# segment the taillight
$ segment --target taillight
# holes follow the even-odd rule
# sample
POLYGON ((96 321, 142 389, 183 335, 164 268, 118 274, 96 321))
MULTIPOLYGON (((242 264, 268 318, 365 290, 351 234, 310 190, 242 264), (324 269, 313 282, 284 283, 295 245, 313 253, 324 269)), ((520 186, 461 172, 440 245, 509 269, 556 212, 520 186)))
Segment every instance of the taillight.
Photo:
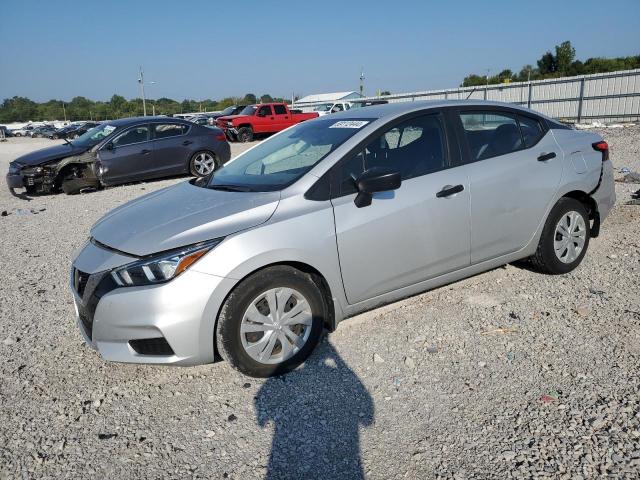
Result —
POLYGON ((215 138, 216 140, 221 141, 225 141, 227 140, 225 135, 224 133, 220 133, 215 136, 215 138))
POLYGON ((602 160, 603 162, 609 160, 609 150, 608 143, 605 141, 600 141, 592 144, 593 149, 602 153, 602 160))

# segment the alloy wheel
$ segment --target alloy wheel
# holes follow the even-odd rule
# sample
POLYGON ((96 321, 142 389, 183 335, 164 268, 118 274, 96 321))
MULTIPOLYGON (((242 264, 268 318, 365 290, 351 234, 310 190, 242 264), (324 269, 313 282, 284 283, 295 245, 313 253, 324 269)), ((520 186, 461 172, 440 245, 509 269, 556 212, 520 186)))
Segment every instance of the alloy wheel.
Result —
POLYGON ((291 288, 281 287, 271 289, 261 294, 252 301, 244 314, 241 323, 240 330, 242 345, 246 353, 254 360, 263 364, 279 364, 289 359, 303 348, 310 336, 313 322, 312 312, 308 300, 299 292, 291 288))
POLYGON ((196 155, 194 159, 194 167, 197 173, 202 176, 207 176, 215 170, 215 159, 210 153, 203 152, 196 155))
POLYGON ((575 211, 569 211, 562 216, 556 226, 554 237, 554 250, 557 257, 562 263, 573 263, 581 254, 586 241, 586 224, 582 215, 575 211))

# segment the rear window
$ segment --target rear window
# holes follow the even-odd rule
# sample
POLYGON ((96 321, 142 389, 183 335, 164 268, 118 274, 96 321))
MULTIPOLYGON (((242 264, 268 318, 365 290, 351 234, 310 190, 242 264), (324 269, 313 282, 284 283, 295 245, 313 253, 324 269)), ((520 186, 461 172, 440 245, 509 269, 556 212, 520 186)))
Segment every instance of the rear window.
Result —
POLYGON ((284 105, 274 105, 275 114, 278 115, 287 114, 287 111, 284 105))
POLYGON ((523 142, 519 127, 515 117, 494 111, 474 111, 470 112, 461 112, 460 116, 470 151, 472 160, 482 160, 496 156, 510 153, 519 150, 523 147, 523 142))
POLYGON ((518 120, 520 127, 524 143, 526 148, 528 148, 534 145, 544 136, 544 132, 541 125, 539 121, 530 117, 518 116, 518 120))
MULTIPOLYGON (((180 124, 155 124, 154 127, 154 134, 156 139, 161 139, 181 135, 187 132, 188 126, 180 124)), ((206 119, 203 119, 204 123, 206 123, 206 119)))

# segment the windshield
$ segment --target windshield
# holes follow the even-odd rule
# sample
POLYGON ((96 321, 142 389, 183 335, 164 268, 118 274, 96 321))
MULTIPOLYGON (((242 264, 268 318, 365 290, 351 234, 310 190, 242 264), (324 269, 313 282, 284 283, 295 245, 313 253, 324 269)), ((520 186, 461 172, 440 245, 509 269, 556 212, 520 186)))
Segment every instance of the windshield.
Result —
POLYGON ((207 187, 222 190, 247 191, 271 191, 280 190, 295 182, 329 154, 372 120, 315 120, 301 123, 278 135, 259 144, 216 172, 209 182, 207 187))
POLYGON ((236 108, 235 106, 230 106, 221 111, 221 116, 227 116, 233 114, 233 113, 236 108))
POLYGON ((329 111, 331 108, 333 104, 323 104, 318 106, 313 110, 316 111, 329 111))
POLYGON ((73 141, 74 144, 85 147, 92 147, 96 145, 116 130, 116 126, 107 124, 102 124, 89 130, 83 134, 73 141))
POLYGON ((246 115, 250 116, 254 115, 254 114, 257 109, 258 108, 254 105, 250 105, 246 107, 238 114, 241 115, 246 115))

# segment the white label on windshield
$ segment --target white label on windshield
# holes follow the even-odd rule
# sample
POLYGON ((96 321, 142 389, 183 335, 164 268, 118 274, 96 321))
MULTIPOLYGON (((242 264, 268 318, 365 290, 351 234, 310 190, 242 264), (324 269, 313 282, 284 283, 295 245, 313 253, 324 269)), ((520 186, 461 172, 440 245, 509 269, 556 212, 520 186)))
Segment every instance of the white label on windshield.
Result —
POLYGON ((349 121, 339 121, 330 126, 329 128, 346 128, 357 129, 361 128, 370 122, 368 121, 361 121, 351 120, 349 121))
POLYGON ((107 135, 114 131, 116 128, 116 127, 111 125, 107 125, 106 127, 105 125, 104 131, 105 131, 107 135))

